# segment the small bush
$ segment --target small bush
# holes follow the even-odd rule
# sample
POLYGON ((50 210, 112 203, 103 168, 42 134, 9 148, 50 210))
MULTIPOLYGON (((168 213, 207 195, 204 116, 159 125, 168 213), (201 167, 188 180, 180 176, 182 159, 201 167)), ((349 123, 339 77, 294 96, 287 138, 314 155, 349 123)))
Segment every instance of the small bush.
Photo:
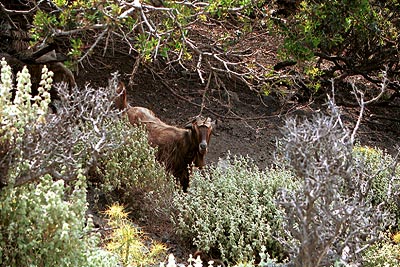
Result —
POLYGON ((100 159, 100 163, 97 170, 102 177, 102 185, 104 190, 111 191, 117 189, 122 189, 128 191, 133 188, 145 188, 149 190, 155 190, 161 185, 165 184, 171 177, 167 175, 163 168, 155 159, 155 155, 156 149, 151 147, 148 143, 147 133, 143 127, 133 127, 124 119, 114 124, 113 133, 130 134, 127 136, 118 136, 121 141, 120 147, 107 151, 106 155, 100 159))
POLYGON ((117 147, 121 144, 119 136, 127 136, 129 133, 113 132, 112 127, 120 116, 120 112, 115 109, 113 101, 115 86, 117 78, 115 74, 107 88, 95 88, 88 86, 84 88, 69 88, 64 84, 55 85, 60 101, 53 101, 57 111, 57 115, 48 113, 48 105, 50 101, 49 91, 52 80, 52 73, 44 67, 42 71, 42 80, 37 95, 32 96, 30 76, 26 68, 17 74, 16 87, 13 83, 10 66, 2 59, 0 90, 0 118, 2 122, 0 126, 0 172, 5 174, 0 177, 2 184, 12 184, 16 186, 36 180, 46 174, 50 174, 54 179, 74 180, 77 172, 83 170, 85 175, 96 163, 106 150, 110 150, 117 147))
MULTIPOLYGON (((37 96, 32 96, 30 76, 26 68, 17 74, 17 85, 13 85, 11 70, 5 61, 1 59, 0 104, 0 174, 1 185, 0 192, 0 266, 83 266, 92 267, 117 265, 116 257, 98 247, 99 237, 92 230, 92 222, 84 217, 87 209, 86 194, 86 180, 82 163, 89 158, 95 161, 104 146, 111 146, 112 137, 106 138, 106 125, 109 105, 103 105, 109 101, 100 103, 96 100, 106 101, 106 97, 90 98, 92 106, 84 105, 88 101, 82 101, 76 94, 79 90, 75 88, 74 91, 63 94, 66 98, 56 117, 47 113, 50 96, 48 92, 52 83, 52 74, 44 66, 37 96), (96 131, 84 132, 81 122, 82 117, 93 124, 96 131), (99 112, 93 112, 94 107, 100 109, 106 107, 99 112), (86 144, 81 149, 76 150, 77 145, 86 144), (100 117, 86 117, 88 113, 100 117), (71 180, 67 186, 64 180, 71 180)), ((81 92, 81 96, 92 96, 87 92, 81 92)))
POLYGON ((282 187, 288 189, 294 187, 295 183, 292 175, 289 171, 270 168, 263 171, 258 169, 255 164, 251 162, 249 158, 237 157, 232 158, 228 157, 223 165, 214 166, 205 172, 204 177, 198 173, 194 175, 191 186, 187 194, 180 194, 174 197, 174 201, 177 212, 174 222, 178 233, 184 237, 193 240, 194 245, 204 252, 217 251, 221 259, 234 262, 243 261, 252 261, 261 250, 263 245, 272 256, 281 256, 280 246, 272 237, 272 233, 281 231, 281 213, 275 203, 275 196, 277 189, 282 187))
POLYGON ((175 189, 175 180, 171 175, 167 174, 162 165, 156 161, 155 156, 156 149, 151 147, 148 142, 147 132, 141 127, 133 127, 127 120, 123 119, 114 124, 112 130, 118 137, 116 138, 122 141, 119 147, 109 150, 104 156, 100 158, 99 163, 96 169, 96 176, 100 177, 100 182, 96 185, 100 191, 104 192, 111 198, 110 201, 115 201, 112 196, 112 192, 118 192, 117 200, 131 206, 135 206, 135 210, 150 213, 156 217, 165 219, 167 213, 169 215, 173 193, 175 189))
POLYGON ((8 187, 0 191, 0 266, 116 266, 116 259, 98 247, 99 237, 91 232, 92 222, 85 219, 86 205, 85 177, 81 176, 73 186, 72 192, 68 193, 67 188, 62 180, 54 182, 50 176, 46 174, 39 182, 27 184, 16 188, 8 187))
POLYGON ((33 167, 31 158, 25 160, 22 146, 28 146, 25 136, 29 135, 30 129, 36 125, 41 126, 45 120, 45 115, 47 112, 50 101, 50 97, 49 90, 51 86, 53 73, 44 66, 42 70, 42 78, 38 91, 38 95, 32 97, 30 75, 28 70, 25 66, 21 72, 17 72, 16 86, 13 84, 11 67, 7 63, 3 57, 0 62, 1 66, 0 93, 0 157, 0 184, 15 183, 18 176, 24 173, 33 167), (15 92, 15 96, 13 98, 13 92, 15 92))
POLYGON ((44 116, 47 112, 50 101, 50 96, 49 91, 53 81, 53 72, 49 71, 46 66, 43 67, 40 85, 38 89, 38 95, 32 97, 31 90, 31 84, 29 70, 25 66, 22 71, 17 73, 16 86, 14 86, 12 78, 12 72, 11 68, 3 57, 0 62, 1 66, 0 93, 0 116, 1 120, 0 137, 9 138, 15 137, 14 133, 23 134, 23 128, 27 125, 35 123, 39 123, 45 121, 44 116), (15 88, 15 97, 12 96, 15 88))
POLYGON ((390 239, 386 235, 386 238, 380 242, 378 242, 373 245, 368 249, 366 251, 363 256, 364 260, 363 267, 374 267, 379 266, 392 267, 396 267, 400 265, 400 244, 397 243, 390 239))
POLYGON ((360 172, 361 179, 366 180, 371 180, 370 184, 371 190, 368 197, 370 202, 375 205, 379 205, 381 203, 385 203, 387 210, 398 218, 400 214, 399 207, 395 197, 398 193, 398 189, 400 185, 400 167, 395 168, 394 162, 395 161, 392 156, 384 152, 378 148, 372 148, 364 146, 356 146, 353 150, 354 164, 356 165, 356 169, 360 172))
POLYGON ((109 237, 108 243, 106 244, 106 248, 114 254, 119 256, 120 260, 124 266, 148 266, 157 262, 162 258, 163 258, 167 248, 162 244, 146 239, 143 233, 128 220, 128 213, 126 213, 121 205, 113 204, 105 213, 109 220, 109 224, 113 229, 109 237))

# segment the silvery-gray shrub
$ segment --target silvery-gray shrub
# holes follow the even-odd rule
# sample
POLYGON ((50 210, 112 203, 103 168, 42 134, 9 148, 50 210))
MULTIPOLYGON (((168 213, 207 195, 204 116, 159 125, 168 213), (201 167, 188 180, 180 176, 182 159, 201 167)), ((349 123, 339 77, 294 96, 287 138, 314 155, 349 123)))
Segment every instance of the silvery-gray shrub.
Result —
MULTIPOLYGON (((48 109, 49 98, 39 99, 36 105, 30 103, 37 98, 30 95, 30 88, 29 73, 26 73, 24 84, 18 82, 16 86, 5 81, 0 84, 0 90, 6 92, 6 97, 1 96, 0 103, 3 108, 1 112, 3 118, 11 117, 0 131, 0 137, 7 140, 0 144, 0 148, 6 144, 6 153, 1 153, 0 168, 6 174, 1 178, 2 183, 14 184, 18 186, 38 179, 44 175, 49 174, 56 179, 71 180, 75 179, 77 171, 83 170, 85 175, 94 166, 96 166, 98 158, 108 150, 123 146, 125 137, 129 135, 129 130, 125 129, 125 132, 116 132, 114 126, 121 116, 120 112, 115 109, 113 101, 116 89, 117 76, 113 76, 108 86, 104 88, 97 88, 87 85, 83 88, 69 88, 64 84, 55 84, 60 100, 55 102, 57 114, 49 114, 48 109), (10 92, 15 89, 21 97, 13 99, 10 92), (14 133, 9 137, 7 133, 14 133), (2 133, 6 133, 3 137, 2 133)), ((4 66, 2 72, 8 71, 4 66)), ((8 80, 12 77, 7 75, 8 80)))
POLYGON ((394 196, 386 193, 386 197, 382 197, 383 192, 378 192, 381 196, 373 196, 376 181, 373 173, 367 175, 353 156, 353 144, 349 132, 342 122, 337 109, 333 106, 329 116, 318 112, 312 118, 299 121, 295 118, 288 119, 283 130, 283 134, 281 151, 289 167, 298 175, 302 187, 295 191, 281 190, 279 201, 281 207, 285 209, 284 224, 285 234, 281 236, 280 240, 290 252, 292 265, 302 267, 330 266, 336 262, 349 263, 361 263, 362 252, 371 244, 379 240, 381 231, 392 222, 384 203, 386 199, 394 196))

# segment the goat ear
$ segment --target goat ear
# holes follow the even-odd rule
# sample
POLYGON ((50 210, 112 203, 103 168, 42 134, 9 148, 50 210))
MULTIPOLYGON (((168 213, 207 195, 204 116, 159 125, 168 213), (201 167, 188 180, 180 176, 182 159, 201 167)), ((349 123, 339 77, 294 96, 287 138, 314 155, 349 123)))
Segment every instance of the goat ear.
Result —
POLYGON ((117 86, 116 91, 116 95, 114 101, 115 105, 119 110, 123 110, 127 108, 127 100, 126 89, 124 83, 120 81, 117 86))
POLYGON ((222 123, 218 120, 215 120, 211 122, 212 130, 212 134, 216 136, 219 136, 219 133, 216 132, 217 128, 217 125, 219 125, 222 123))
POLYGON ((186 123, 184 128, 187 129, 193 129, 194 127, 195 122, 196 124, 197 118, 197 117, 193 117, 190 121, 186 123))
POLYGON ((186 124, 184 128, 187 129, 193 129, 193 124, 194 123, 190 122, 186 124))

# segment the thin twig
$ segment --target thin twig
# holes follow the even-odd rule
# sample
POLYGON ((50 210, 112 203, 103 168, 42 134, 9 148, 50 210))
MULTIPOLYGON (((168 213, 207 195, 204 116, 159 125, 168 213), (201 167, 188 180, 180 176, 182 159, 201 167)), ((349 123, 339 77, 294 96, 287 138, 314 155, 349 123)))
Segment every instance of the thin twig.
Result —
MULTIPOLYGON (((233 120, 248 120, 246 121, 255 120, 263 120, 267 119, 280 117, 280 115, 269 115, 265 116, 247 117, 242 117, 238 115, 232 116, 228 116, 222 115, 214 111, 207 107, 203 107, 204 110, 206 110, 215 116, 222 119, 233 120)), ((202 109, 202 105, 191 101, 179 94, 168 85, 161 76, 150 67, 146 65, 143 65, 152 72, 154 76, 156 76, 160 81, 174 96, 191 104, 202 109)))
POLYGON ((35 11, 37 10, 38 6, 44 0, 41 0, 32 8, 28 10, 13 10, 7 9, 0 1, 0 9, 4 12, 8 14, 15 15, 24 15, 31 14, 35 11))
POLYGON ((82 62, 93 50, 97 45, 102 38, 103 40, 104 35, 108 32, 108 28, 106 28, 98 37, 96 40, 88 50, 78 61, 78 63, 82 63, 82 62))
POLYGON ((137 70, 141 62, 143 57, 139 54, 136 59, 133 67, 132 70, 131 75, 130 73, 129 86, 131 86, 131 88, 134 84, 134 79, 135 75, 137 72, 137 70))

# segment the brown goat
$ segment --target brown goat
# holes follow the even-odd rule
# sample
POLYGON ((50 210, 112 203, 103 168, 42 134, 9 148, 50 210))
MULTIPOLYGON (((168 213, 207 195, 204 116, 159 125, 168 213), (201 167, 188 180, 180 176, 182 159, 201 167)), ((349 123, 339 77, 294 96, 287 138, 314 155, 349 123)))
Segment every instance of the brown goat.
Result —
POLYGON ((156 156, 157 160, 165 166, 166 170, 178 179, 185 193, 189 186, 189 179, 192 163, 197 167, 201 168, 205 166, 205 157, 208 151, 208 147, 212 131, 215 124, 210 118, 196 117, 182 129, 165 123, 155 116, 154 112, 144 107, 132 107, 127 104, 126 90, 124 84, 120 83, 117 90, 118 96, 115 101, 117 108, 125 111, 131 124, 134 125, 144 124, 147 131, 150 145, 158 148, 156 156))

